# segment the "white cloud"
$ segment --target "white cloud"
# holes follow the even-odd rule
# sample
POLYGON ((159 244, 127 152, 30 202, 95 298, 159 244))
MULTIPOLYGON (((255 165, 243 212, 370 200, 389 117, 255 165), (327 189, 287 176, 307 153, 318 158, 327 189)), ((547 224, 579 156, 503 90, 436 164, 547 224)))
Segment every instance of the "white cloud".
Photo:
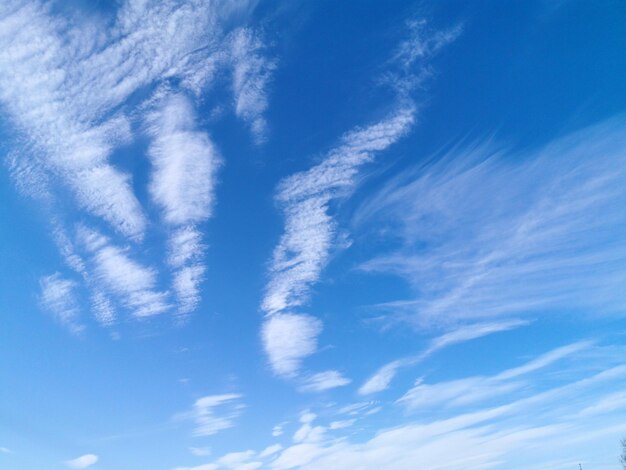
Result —
POLYGON ((431 342, 428 348, 423 354, 425 357, 446 347, 478 338, 495 333, 506 331, 522 326, 528 325, 528 321, 512 319, 510 320, 498 322, 478 323, 462 326, 450 331, 435 338, 431 342))
MULTIPOLYGON (((295 174, 283 180, 279 185, 276 198, 285 216, 285 229, 274 251, 270 267, 270 277, 261 308, 270 316, 279 312, 290 311, 304 303, 313 284, 317 282, 328 260, 330 251, 336 236, 336 223, 332 215, 331 205, 346 198, 355 187, 358 174, 362 167, 373 160, 376 153, 384 151, 407 133, 415 122, 416 106, 404 90, 398 90, 398 100, 393 111, 380 121, 363 128, 358 127, 345 134, 335 148, 331 149, 320 163, 307 170, 295 174)), ((407 69, 404 74, 408 76, 416 72, 407 69)))
POLYGON ((284 425, 288 423, 284 422, 274 426, 272 429, 272 433, 271 433, 273 437, 277 437, 282 435, 284 431, 283 430, 284 425))
POLYGON ((185 267, 174 274, 173 288, 178 300, 178 312, 181 314, 186 314, 195 310, 200 300, 200 290, 199 286, 203 278, 205 270, 204 266, 198 265, 185 267))
POLYGON ((580 416, 592 416, 607 413, 612 413, 621 410, 626 409, 626 391, 621 391, 613 393, 601 398, 598 402, 587 407, 580 411, 580 416))
POLYGON ((334 235, 334 222, 328 213, 330 202, 353 187, 359 166, 371 160, 373 152, 384 150, 408 130, 414 119, 412 109, 400 109, 388 119, 364 129, 358 129, 343 137, 342 145, 331 151, 322 163, 305 172, 293 175, 281 183, 277 199, 282 204, 286 219, 285 232, 274 252, 270 270, 271 276, 263 303, 263 308, 270 316, 264 327, 264 337, 274 343, 264 343, 276 372, 281 375, 294 375, 301 359, 315 352, 315 338, 311 337, 312 332, 321 330, 320 321, 315 322, 309 317, 282 314, 277 321, 272 315, 301 305, 304 301, 312 283, 316 282, 327 260, 334 235), (286 370, 277 369, 276 354, 276 344, 289 342, 288 349, 293 349, 294 341, 289 338, 270 334, 279 327, 289 327, 297 341, 306 347, 298 348, 297 361, 291 361, 286 370), (294 331, 299 325, 307 329, 300 332, 294 331))
POLYGON ((273 370, 280 375, 293 376, 300 366, 301 360, 314 353, 317 348, 317 338, 322 328, 322 322, 313 316, 282 313, 273 315, 266 320, 263 326, 262 334, 263 344, 273 370))
POLYGON ((361 396, 379 392, 385 390, 390 386, 391 382, 399 370, 416 364, 429 356, 439 350, 452 345, 482 337, 487 335, 512 329, 521 326, 527 325, 528 321, 514 320, 497 322, 479 323, 459 327, 431 340, 430 344, 427 349, 417 355, 393 361, 383 366, 374 374, 359 388, 358 392, 361 396))
MULTIPOLYGON (((245 0, 234 3, 166 0, 159 2, 120 1, 110 18, 78 13, 70 18, 59 15, 51 4, 37 0, 17 0, 0 5, 0 104, 15 130, 19 151, 12 151, 7 164, 18 189, 44 201, 56 227, 57 221, 96 216, 123 237, 138 243, 153 226, 135 194, 135 188, 141 181, 113 162, 116 150, 133 142, 135 128, 147 131, 151 140, 147 154, 154 166, 148 190, 158 206, 173 238, 167 251, 175 292, 179 302, 178 313, 187 313, 197 306, 204 248, 196 235, 181 241, 181 232, 198 232, 196 225, 210 217, 214 197, 215 175, 221 158, 207 134, 198 130, 191 96, 200 100, 220 71, 233 71, 232 82, 237 115, 252 126, 255 138, 261 138, 265 128, 266 88, 274 63, 264 57, 265 48, 256 31, 237 27, 248 16, 255 2, 245 0), (149 98, 140 98, 151 88, 158 90, 149 98)), ((116 320, 115 308, 101 287, 77 254, 66 251, 69 239, 57 244, 65 259, 78 273, 92 293, 92 304, 97 321, 108 326, 116 320)), ((131 308, 135 314, 145 316, 165 310, 165 299, 156 292, 143 291, 143 300, 134 292, 131 308)))
POLYGON ((189 450, 193 455, 198 456, 207 456, 211 454, 211 449, 208 447, 190 447, 189 450))
POLYGON ((618 314, 625 299, 621 287, 626 277, 623 262, 626 256, 626 245, 621 234, 626 215, 618 209, 626 203, 625 179, 626 144, 622 117, 571 134, 540 148, 519 154, 495 148, 491 143, 465 148, 455 148, 438 162, 414 172, 407 172, 388 184, 360 210, 355 219, 358 226, 366 220, 376 224, 377 230, 387 226, 401 239, 401 247, 363 264, 363 270, 396 274, 410 281, 416 294, 413 299, 389 302, 380 306, 394 320, 407 321, 421 329, 494 318, 564 311, 574 313, 618 314), (422 246, 418 252, 407 247, 422 246))
POLYGON ((102 325, 109 326, 115 322, 116 318, 115 310, 110 300, 103 292, 96 290, 92 296, 92 309, 97 321, 102 325))
POLYGON ((200 398, 195 401, 191 411, 176 415, 175 418, 189 419, 195 422, 194 436, 208 436, 213 435, 223 430, 231 428, 235 425, 236 418, 240 415, 243 406, 240 402, 241 394, 232 394, 211 395, 200 398))
POLYGON ((433 73, 426 63, 444 47, 455 40, 462 32, 462 26, 458 25, 444 30, 433 30, 424 18, 407 20, 407 25, 409 32, 408 37, 399 44, 394 53, 391 60, 392 70, 383 77, 401 96, 406 96, 415 89, 427 78, 433 73), (417 74, 413 71, 418 64, 422 66, 417 74))
POLYGON ((299 388, 303 391, 319 392, 347 385, 352 381, 344 376, 338 371, 334 370, 329 370, 311 375, 305 378, 303 385, 299 388))
POLYGON ((359 388, 358 393, 361 395, 366 395, 379 392, 387 389, 395 376, 399 368, 403 365, 402 361, 393 361, 380 368, 380 369, 373 375, 359 388))
POLYGON ((340 408, 338 411, 341 414, 347 414, 351 416, 356 416, 360 414, 365 413, 373 407, 377 403, 373 401, 369 401, 367 402, 359 402, 346 405, 340 408))
POLYGON ((74 292, 77 285, 74 281, 63 278, 59 272, 49 276, 43 277, 40 281, 41 295, 40 300, 45 309, 51 312, 58 321, 70 330, 73 334, 78 334, 84 330, 84 326, 79 321, 80 313, 80 309, 74 292))
POLYGON ((180 268, 187 264, 196 262, 201 259, 206 247, 202 243, 202 235, 197 229, 192 226, 188 226, 175 230, 170 237, 168 251, 168 264, 175 268, 180 268))
POLYGON ((178 301, 178 314, 183 315, 190 313, 196 309, 201 298, 200 291, 200 285, 203 280, 206 269, 202 262, 206 246, 201 241, 201 234, 193 225, 174 230, 170 237, 167 263, 174 268, 172 286, 178 301))
POLYGON ((356 421, 356 419, 352 419, 348 420, 340 420, 334 421, 330 423, 329 428, 330 430, 334 430, 343 429, 348 427, 353 426, 356 421))
POLYGON ((237 116, 245 121, 250 125, 253 137, 257 143, 262 143, 267 137, 267 124, 263 115, 268 106, 267 93, 268 84, 275 66, 275 61, 267 59, 263 53, 264 45, 254 32, 246 28, 240 28, 233 33, 231 39, 231 58, 233 69, 233 89, 235 101, 235 112, 237 116))
POLYGON ((275 444, 267 447, 262 451, 259 454, 259 458, 265 458, 275 454, 283 449, 283 446, 280 444, 275 444))
MULTIPOLYGON (((256 454, 254 451, 248 450, 247 451, 233 452, 226 454, 214 462, 192 467, 178 467, 173 470, 215 470, 219 469, 240 470, 255 470, 259 468, 263 465, 261 461, 252 461, 256 454)), ((281 446, 275 447, 269 448, 261 454, 258 456, 262 458, 266 457, 280 450, 281 446)))
POLYGON ((317 442, 323 439, 326 429, 324 426, 313 426, 312 422, 316 421, 317 415, 308 410, 306 410, 301 413, 299 420, 302 425, 297 429, 292 438, 295 443, 300 443, 317 442))
POLYGON ((412 410, 425 409, 431 410, 438 407, 449 407, 458 406, 481 402, 487 399, 506 395, 527 385, 525 380, 513 380, 549 366, 558 361, 577 353, 586 348, 591 347, 589 342, 580 342, 555 349, 521 366, 506 370, 494 376, 488 377, 472 377, 433 384, 425 384, 421 378, 414 386, 397 401, 412 410))
POLYGON ((9 448, 5 447, 0 447, 0 453, 9 454, 13 453, 9 448))
POLYGON ((308 410, 307 410, 303 412, 302 412, 300 416, 299 421, 304 424, 308 424, 314 421, 317 417, 317 415, 313 413, 308 410))
POLYGON ((204 464, 196 466, 190 467, 177 467, 173 470, 217 470, 219 469, 219 465, 211 463, 207 464, 204 464))
POLYGON ((281 183, 277 199, 283 205, 286 218, 285 233, 282 237, 274 253, 271 271, 272 277, 264 302, 263 307, 269 314, 301 305, 311 283, 317 280, 326 261, 334 232, 332 217, 328 213, 330 201, 337 198, 355 184, 355 177, 360 166, 371 160, 373 152, 383 150, 394 142, 407 131, 413 121, 413 111, 409 109, 402 109, 388 119, 364 129, 354 131, 344 136, 342 145, 331 151, 326 159, 320 164, 307 171, 293 175, 281 183))
POLYGON ((91 256, 91 260, 94 266, 95 278, 99 281, 99 285, 104 286, 119 297, 124 305, 131 310, 136 317, 144 317, 162 313, 171 308, 167 300, 167 293, 156 290, 157 279, 155 270, 145 267, 131 259, 126 251, 111 244, 107 238, 89 229, 82 227, 79 230, 79 238, 91 256))
POLYGON ((322 328, 321 321, 311 316, 299 314, 281 314, 271 315, 264 323, 262 331, 263 344, 273 370, 279 375, 292 376, 297 372, 302 359, 314 353, 317 347, 317 338, 322 328))
MULTIPOLYGON (((517 392, 517 397, 500 395, 495 402, 483 396, 483 407, 478 408, 473 400, 437 412, 437 406, 420 409, 418 419, 404 418, 402 424, 376 430, 373 437, 361 439, 351 429, 341 436, 341 429, 347 429, 351 423, 330 425, 331 433, 326 433, 325 426, 314 426, 315 414, 307 410, 300 415, 301 426, 294 435, 294 443, 263 460, 263 468, 283 469, 300 468, 304 470, 324 468, 397 469, 412 468, 417 461, 422 467, 456 470, 468 468, 509 468, 516 469, 565 468, 567 462, 580 461, 593 468, 610 468, 615 459, 607 460, 607 455, 617 455, 619 439, 626 430, 625 407, 609 405, 622 402, 622 383, 626 373, 622 351, 606 350, 615 366, 608 366, 602 351, 597 350, 591 355, 589 348, 600 348, 584 341, 556 349, 530 360, 520 367, 504 370, 484 379, 497 383, 525 377, 528 381, 525 387, 517 392), (598 410, 597 419, 594 411, 580 413, 580 410, 598 410), (552 371, 542 370, 549 365, 554 366, 552 371)), ((343 414, 360 413, 372 406, 371 401, 347 405, 338 411, 343 414)), ((257 454, 259 462, 264 458, 257 454)))
POLYGON ((261 462, 250 461, 255 455, 255 451, 248 450, 248 451, 228 453, 216 461, 217 464, 228 469, 237 470, 256 470, 262 466, 261 462))
POLYGON ((19 2, 12 7, 5 6, 0 12, 0 49, 5 52, 0 54, 0 99, 19 129, 28 136, 31 147, 20 153, 20 168, 38 167, 49 176, 58 177, 74 193, 75 199, 84 209, 106 220, 118 230, 128 236, 140 237, 145 228, 144 216, 130 187, 127 176, 115 169, 106 161, 116 141, 126 137, 128 125, 122 116, 116 115, 105 121, 100 121, 98 113, 105 104, 94 100, 106 101, 106 94, 115 87, 96 79, 98 93, 89 94, 88 85, 97 73, 88 58, 90 47, 97 47, 93 38, 85 37, 86 30, 75 30, 75 35, 69 39, 70 44, 65 44, 61 34, 68 26, 63 20, 49 15, 49 7, 35 2, 19 2), (102 194, 107 196, 107 202, 103 203, 102 194))
POLYGON ((99 458, 93 454, 87 454, 74 459, 66 461, 65 463, 69 468, 76 469, 82 469, 90 467, 98 462, 99 458))
POLYGON ((176 225, 182 225, 204 221, 210 216, 213 203, 216 172, 221 160, 217 151, 207 135, 196 130, 194 111, 189 100, 181 95, 165 96, 156 110, 149 115, 149 133, 153 138, 148 151, 153 168, 149 189, 153 199, 163 209, 165 222, 176 225))

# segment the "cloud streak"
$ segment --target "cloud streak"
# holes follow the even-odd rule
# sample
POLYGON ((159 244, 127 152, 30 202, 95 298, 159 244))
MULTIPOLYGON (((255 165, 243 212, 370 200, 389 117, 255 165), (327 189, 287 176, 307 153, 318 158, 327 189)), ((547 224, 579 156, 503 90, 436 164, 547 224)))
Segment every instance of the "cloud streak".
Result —
MULTIPOLYGON (((419 400, 420 407, 411 409, 419 413, 417 418, 396 426, 380 429, 370 438, 356 439, 349 429, 354 424, 331 421, 327 426, 313 413, 308 411, 300 415, 300 425, 294 434, 292 445, 284 446, 268 459, 256 454, 263 467, 279 470, 297 468, 308 469, 323 468, 402 469, 409 468, 418 462, 426 468, 458 469, 471 468, 564 468, 581 461, 589 466, 600 467, 625 431, 622 382, 626 372, 621 351, 608 362, 590 360, 589 350, 601 348, 588 341, 580 341, 549 351, 520 365, 480 379, 491 384, 487 387, 478 386, 478 390, 486 391, 493 385, 526 381, 526 386, 516 389, 515 395, 501 394, 496 386, 494 394, 478 394, 465 401, 467 390, 457 390, 453 382, 441 382, 442 389, 431 394, 431 400, 419 400), (577 450, 584 441, 594 451, 583 454, 577 450)), ((357 404, 338 413, 357 410, 368 404, 357 404)))
POLYGON ((76 458, 72 460, 65 461, 66 466, 73 469, 84 469, 92 466, 96 464, 99 459, 97 455, 91 454, 87 454, 76 458))
MULTIPOLYGON (((320 163, 307 170, 289 176, 279 184, 276 199, 285 217, 285 229, 273 253, 269 271, 270 277, 262 304, 263 310, 269 318, 266 322, 272 322, 272 316, 286 311, 291 316, 296 315, 292 311, 305 303, 312 287, 319 279, 322 271, 328 261, 330 251, 336 236, 336 224, 331 206, 345 199, 355 189, 358 175, 364 165, 373 161, 377 154, 387 149, 409 132, 415 121, 416 105, 408 96, 406 87, 399 88, 396 80, 393 85, 399 95, 394 109, 386 117, 366 127, 358 127, 343 135, 338 145, 329 151, 320 163)), ((272 359, 283 346, 281 342, 264 334, 264 346, 276 373, 284 375, 284 371, 277 367, 272 359)), ((423 53, 417 61, 417 56, 404 60, 399 67, 407 77, 411 68, 416 66, 425 67, 424 59, 430 58, 431 53, 423 53)), ((419 44, 422 30, 417 34, 412 30, 411 40, 419 44)), ((299 357, 301 359, 315 351, 308 347, 299 357)), ((293 374, 295 368, 291 368, 288 374, 293 374)))
POLYGON ((57 321, 66 327, 74 334, 79 334, 84 330, 84 326, 79 322, 80 314, 80 308, 75 294, 76 282, 63 278, 58 272, 52 275, 44 277, 40 280, 40 287, 41 291, 40 300, 45 309, 51 312, 57 321))
POLYGON ((166 96, 162 104, 149 117, 149 133, 153 140, 148 150, 153 169, 149 190, 153 199, 162 209, 166 223, 177 226, 205 221, 210 215, 213 203, 216 172, 221 160, 215 147, 206 133, 195 131, 195 122, 194 111, 189 100, 181 95, 166 96))
POLYGON ((241 395, 232 393, 233 394, 210 395, 197 399, 192 407, 191 411, 176 415, 175 418, 180 419, 187 419, 191 420, 195 423, 194 436, 211 436, 221 431, 234 427, 236 419, 240 414, 243 407, 240 403, 241 395))
POLYGON ((269 60, 263 52, 264 44, 253 31, 247 28, 241 28, 233 33, 231 39, 231 59, 233 71, 233 91, 235 102, 235 112, 238 117, 249 124, 254 139, 257 144, 263 143, 267 138, 267 122, 263 116, 268 106, 267 89, 272 73, 276 66, 275 61, 269 60))
POLYGON ((437 162, 401 176, 387 185, 359 211, 355 219, 357 226, 366 220, 391 229, 398 235, 395 241, 397 248, 364 263, 361 269, 374 273, 391 273, 405 278, 416 291, 414 299, 391 301, 378 307, 391 314, 390 318, 409 322, 417 327, 435 328, 445 325, 514 316, 566 312, 574 313, 617 314, 624 300, 621 287, 626 278, 624 263, 626 248, 621 235, 626 218, 620 209, 626 201, 624 118, 620 116, 587 129, 575 132, 538 149, 516 153, 497 148, 492 143, 452 149, 437 162))
POLYGON ((422 352, 416 355, 396 360, 384 365, 361 386, 357 392, 361 395, 367 395, 380 392, 387 389, 400 369, 412 366, 424 360, 436 352, 452 345, 479 338, 488 335, 509 330, 515 328, 528 324, 528 322, 517 320, 510 320, 501 322, 479 323, 459 327, 435 338, 430 341, 430 345, 422 352))
MULTIPOLYGON (((248 124, 256 141, 265 140, 268 85, 275 65, 255 30, 238 27, 238 22, 248 14, 254 2, 205 2, 196 0, 151 2, 123 1, 115 5, 110 17, 72 15, 68 18, 58 14, 50 3, 36 0, 10 0, 0 5, 0 101, 16 135, 15 148, 7 162, 16 186, 24 193, 45 201, 56 234, 73 232, 64 226, 67 219, 95 226, 110 238, 141 243, 156 225, 137 190, 143 178, 116 164, 117 151, 134 143, 137 128, 151 139, 146 154, 152 165, 147 193, 160 210, 161 219, 169 233, 167 265, 179 315, 195 310, 200 300, 200 285, 206 269, 202 261, 204 250, 199 225, 210 217, 214 201, 214 189, 221 156, 207 133, 198 128, 194 102, 205 98, 211 84, 223 77, 230 81, 234 114, 248 124)), ((99 273, 90 273, 76 252, 69 249, 76 241, 64 235, 57 244, 68 265, 79 274, 91 293, 93 313, 100 324, 111 325, 116 319, 115 309, 103 291, 113 289, 138 317, 166 310, 164 297, 153 290, 155 274, 129 263, 132 244, 123 253, 110 249, 96 261, 99 273), (107 275, 113 257, 119 269, 147 287, 132 292, 107 275)))

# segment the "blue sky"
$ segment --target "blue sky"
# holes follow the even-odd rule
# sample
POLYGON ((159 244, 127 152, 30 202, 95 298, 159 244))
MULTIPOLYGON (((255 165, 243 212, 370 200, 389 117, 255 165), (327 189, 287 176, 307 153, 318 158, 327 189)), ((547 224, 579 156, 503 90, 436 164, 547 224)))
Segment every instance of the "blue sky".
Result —
POLYGON ((626 288, 626 55, 626 6, 620 1, 267 2, 182 0, 52 1, 7 0, 0 7, 0 133, 3 164, 0 173, 0 307, 0 468, 16 470, 82 468, 123 470, 504 468, 535 469, 619 469, 620 439, 626 436, 626 288))

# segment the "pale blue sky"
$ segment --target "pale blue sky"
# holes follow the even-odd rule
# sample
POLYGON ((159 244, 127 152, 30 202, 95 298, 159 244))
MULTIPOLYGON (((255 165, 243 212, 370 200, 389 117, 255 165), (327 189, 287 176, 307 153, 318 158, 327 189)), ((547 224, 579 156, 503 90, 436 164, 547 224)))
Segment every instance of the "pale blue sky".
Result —
POLYGON ((7 0, 0 5, 0 133, 1 139, 0 204, 0 468, 11 470, 82 468, 110 470, 388 469, 619 469, 620 439, 626 436, 626 87, 626 5, 620 1, 433 2, 333 1, 280 2, 179 0, 57 1, 7 0))

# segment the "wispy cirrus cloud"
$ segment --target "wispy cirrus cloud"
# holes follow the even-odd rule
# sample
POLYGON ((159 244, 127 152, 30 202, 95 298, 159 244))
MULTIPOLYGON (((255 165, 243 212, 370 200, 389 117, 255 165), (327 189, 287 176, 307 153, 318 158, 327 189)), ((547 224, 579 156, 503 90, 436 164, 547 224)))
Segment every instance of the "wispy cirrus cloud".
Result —
POLYGON ((84 325, 79 322, 80 314, 80 308, 75 294, 76 282, 62 277, 60 273, 56 273, 52 275, 44 277, 40 280, 40 287, 41 291, 40 300, 44 308, 52 313, 57 321, 69 329, 72 333, 77 334, 81 333, 84 329, 84 325))
POLYGON ((240 414, 244 406, 241 402, 242 395, 233 393, 228 394, 212 395, 199 398, 195 401, 191 410, 187 412, 177 414, 174 418, 191 420, 195 423, 194 436, 208 436, 213 435, 223 430, 231 428, 235 425, 235 420, 240 414))
POLYGON ((308 315, 282 314, 273 315, 265 321, 262 330, 262 340, 271 365, 275 372, 283 376, 294 376, 299 369, 302 359, 314 353, 317 348, 317 338, 322 329, 321 321, 314 317, 308 315))
MULTIPOLYGON (((288 315, 290 319, 298 317, 309 333, 313 330, 311 316, 293 313, 294 309, 300 307, 306 302, 310 289, 318 280, 328 260, 331 248, 336 240, 336 226, 331 205, 345 199, 356 186, 358 175, 364 165, 373 161, 376 154, 386 150, 408 132, 415 122, 416 105, 407 93, 410 86, 399 86, 399 72, 394 70, 389 77, 396 77, 392 83, 398 94, 396 106, 385 118, 366 127, 358 127, 343 135, 338 145, 331 149, 320 163, 305 171, 300 172, 286 178, 279 184, 276 199, 285 217, 285 229, 274 251, 270 267, 270 277, 261 307, 268 317, 263 328, 264 346, 272 366, 279 375, 293 375, 298 366, 291 367, 286 374, 274 358, 291 354, 294 365, 316 350, 310 347, 295 351, 279 336, 265 334, 277 314, 288 315)), ((419 75, 432 54, 425 52, 417 56, 403 59, 396 69, 400 69, 406 77, 419 75)), ((423 40, 423 30, 413 30, 410 39, 418 43, 423 40)))
POLYGON ((397 248, 364 263, 362 270, 396 274, 406 279, 415 289, 415 298, 391 302, 378 306, 394 318, 427 328, 512 316, 545 314, 566 311, 583 315, 616 314, 624 301, 621 286, 626 279, 624 264, 626 245, 621 234, 626 217, 620 209, 626 200, 624 118, 618 117, 555 140, 541 148, 519 152, 498 148, 492 143, 453 148, 437 162, 402 175, 387 185, 359 211, 355 219, 357 224, 366 219, 393 229, 397 248))
POLYGON ((137 317, 146 317, 162 313, 171 308, 168 299, 168 293, 157 290, 157 274, 156 270, 146 267, 135 261, 130 257, 127 250, 112 244, 108 238, 97 232, 81 226, 78 231, 78 237, 90 257, 94 276, 100 286, 105 288, 119 299, 122 305, 130 310, 137 317))
POLYGON ((175 467, 174 470, 217 470, 219 469, 219 465, 210 463, 212 464, 204 464, 196 466, 190 467, 175 467))
POLYGON ((163 97, 162 101, 148 117, 148 132, 152 139, 148 152, 153 168, 149 187, 152 198, 161 208, 165 222, 175 226, 202 222, 210 216, 213 203, 216 173, 221 161, 218 151, 205 132, 196 131, 195 114, 191 102, 183 95, 177 94, 163 97))
MULTIPOLYGON (((461 399, 468 390, 444 394, 442 399, 420 401, 420 407, 411 409, 419 414, 418 420, 409 418, 399 425, 377 430, 373 437, 359 440, 349 431, 342 435, 342 429, 349 429, 354 423, 331 421, 328 425, 316 423, 321 419, 310 411, 302 413, 291 445, 285 446, 266 459, 257 453, 261 466, 278 470, 296 468, 309 469, 329 467, 374 469, 381 468, 402 469, 411 467, 417 462, 427 468, 461 469, 466 468, 568 468, 567 465, 581 461, 599 467, 614 448, 620 435, 626 430, 621 384, 626 373, 621 350, 609 361, 596 361, 590 350, 603 349, 589 341, 580 341, 544 353, 519 366, 501 371, 481 379, 494 384, 526 380, 526 386, 517 389, 515 395, 501 394, 479 394, 468 400, 461 399), (581 456, 576 450, 580 443, 589 441, 598 451, 581 456), (433 407, 442 410, 433 412, 433 407)), ((338 413, 360 412, 372 404, 362 403, 347 407, 338 413)), ((457 388, 450 382, 442 382, 450 391, 457 388)), ((491 387, 478 387, 484 391, 491 387)), ((407 404, 401 399, 397 404, 407 404)))
POLYGON ((151 182, 149 187, 152 198, 161 207, 164 220, 172 228, 168 260, 170 265, 176 268, 173 274, 173 289, 178 301, 178 314, 186 314, 192 312, 200 301, 200 286, 205 270, 202 260, 205 246, 201 243, 201 235, 195 226, 210 217, 213 204, 216 174, 221 162, 218 152, 206 133, 197 131, 192 103, 182 95, 165 94, 148 117, 148 131, 153 139, 148 150, 153 168, 151 182))
POLYGON ((211 454, 211 449, 208 447, 190 447, 189 450, 193 455, 198 456, 207 456, 211 454))
POLYGON ((533 372, 547 367, 560 360, 573 355, 592 345, 588 342, 581 342, 555 349, 521 366, 506 370, 494 376, 488 377, 472 377, 429 385, 420 380, 397 401, 412 410, 427 409, 431 410, 436 407, 452 407, 471 404, 506 395, 527 385, 521 378, 533 372))
POLYGON ((268 60, 263 50, 265 46, 256 33, 248 28, 241 28, 233 33, 231 39, 231 48, 230 52, 233 71, 233 90, 235 101, 235 114, 249 124, 256 143, 263 143, 267 137, 267 124, 264 114, 268 106, 267 91, 269 81, 276 64, 274 60, 268 60))
MULTIPOLYGON (((265 137, 268 86, 274 66, 257 31, 239 27, 237 23, 253 9, 254 1, 204 3, 198 0, 151 2, 121 1, 105 16, 60 15, 50 3, 37 0, 11 0, 0 5, 0 102, 16 133, 17 148, 6 161, 18 189, 45 202, 56 233, 72 233, 63 220, 100 218, 108 227, 99 229, 112 239, 121 238, 139 244, 155 224, 136 192, 138 177, 114 162, 117 150, 134 142, 137 131, 148 134, 150 144, 147 153, 153 168, 147 192, 161 210, 161 218, 170 232, 167 262, 178 313, 188 313, 197 307, 204 270, 200 225, 211 215, 216 177, 221 157, 206 131, 200 130, 195 117, 195 103, 206 98, 212 83, 223 78, 230 80, 235 114, 251 126, 254 139, 260 142, 265 137)), ((65 235, 55 239, 68 265, 77 272, 90 292, 94 313, 101 325, 112 325, 118 316, 99 283, 103 273, 90 273, 72 246, 79 243, 65 235)), ((155 311, 156 296, 143 312, 155 311)), ((138 311, 136 294, 132 309, 138 311)))
POLYGON ((400 108, 387 119, 363 129, 358 129, 347 134, 342 139, 342 144, 330 151, 322 163, 304 172, 293 175, 281 182, 276 198, 285 213, 285 232, 274 252, 270 271, 272 276, 263 302, 263 309, 270 314, 294 308, 302 305, 312 284, 317 281, 323 268, 326 263, 335 232, 334 222, 329 212, 330 201, 343 198, 356 184, 355 178, 361 166, 373 160, 373 153, 383 151, 394 143, 409 130, 414 121, 414 108, 400 108))
POLYGON ((73 469, 84 469, 92 466, 96 464, 99 459, 97 455, 91 454, 87 454, 65 462, 66 466, 73 469))
POLYGON ((359 388, 358 392, 361 396, 383 391, 389 387, 393 379, 401 368, 406 368, 417 364, 436 352, 442 349, 452 345, 475 339, 488 335, 513 329, 528 324, 527 321, 513 319, 504 321, 496 322, 476 323, 459 327, 432 339, 429 346, 422 352, 416 355, 392 361, 384 365, 375 373, 359 388))
POLYGON ((299 390, 311 392, 320 392, 347 385, 352 382, 338 371, 334 370, 329 370, 322 372, 313 374, 305 378, 302 385, 301 385, 299 390))

